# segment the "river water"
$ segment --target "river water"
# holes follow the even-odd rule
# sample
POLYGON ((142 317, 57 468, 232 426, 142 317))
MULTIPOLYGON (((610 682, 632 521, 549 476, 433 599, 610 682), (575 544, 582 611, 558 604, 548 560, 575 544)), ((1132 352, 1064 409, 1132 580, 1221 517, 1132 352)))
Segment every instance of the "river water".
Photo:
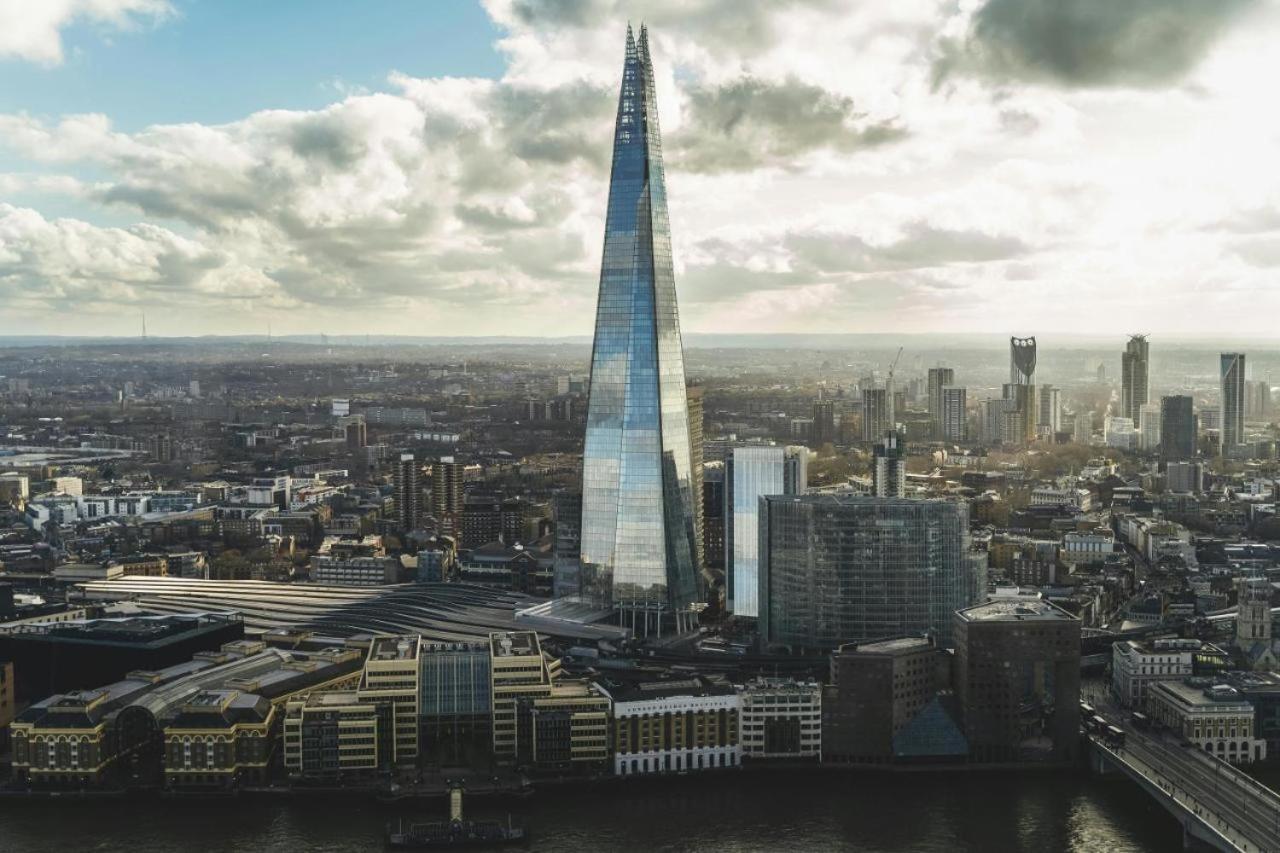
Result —
MULTIPOLYGON (((531 798, 508 803, 471 799, 466 803, 469 817, 504 817, 509 807, 532 833, 528 849, 540 851, 827 851, 951 853, 1005 851, 1103 851, 1107 853, 1181 850, 1181 833, 1175 822, 1135 786, 1120 778, 1101 779, 1073 773, 998 773, 858 774, 787 771, 636 781, 594 788, 544 789, 531 798)), ((442 818, 444 804, 390 805, 345 798, 270 800, 244 797, 218 800, 0 801, 0 851, 43 853, 159 853, 163 851, 225 851, 329 853, 380 850, 383 826, 398 817, 421 820, 442 818)))

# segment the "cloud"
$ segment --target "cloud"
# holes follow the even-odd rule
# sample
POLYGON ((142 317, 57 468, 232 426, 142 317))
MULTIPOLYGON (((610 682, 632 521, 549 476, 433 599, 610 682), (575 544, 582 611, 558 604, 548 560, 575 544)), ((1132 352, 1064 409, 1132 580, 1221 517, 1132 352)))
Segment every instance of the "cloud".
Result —
POLYGON ((0 0, 0 59, 9 58, 33 62, 48 66, 60 65, 64 60, 63 30, 72 24, 84 22, 104 28, 126 30, 161 21, 175 13, 168 0, 0 0))
POLYGON ((1179 82, 1197 65, 1225 30, 1245 12, 1261 5, 1261 0, 988 0, 974 12, 965 36, 944 39, 936 70, 940 78, 953 73, 974 74, 999 82, 1026 81, 1047 82, 1074 87, 1122 85, 1135 86, 1162 86, 1179 82))
POLYGON ((893 121, 870 121, 855 109, 852 99, 793 78, 772 82, 751 77, 742 77, 723 84, 691 86, 686 93, 687 121, 669 138, 674 157, 683 169, 702 172, 729 172, 749 170, 764 166, 794 167, 804 155, 820 149, 846 153, 895 141, 905 136, 905 130, 893 121))

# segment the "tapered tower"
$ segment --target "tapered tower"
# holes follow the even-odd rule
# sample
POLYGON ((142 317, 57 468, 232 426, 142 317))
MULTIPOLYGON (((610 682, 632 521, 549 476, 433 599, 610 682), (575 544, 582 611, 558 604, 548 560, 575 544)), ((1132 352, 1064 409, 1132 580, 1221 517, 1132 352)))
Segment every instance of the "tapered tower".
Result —
POLYGON ((693 484, 687 401, 655 91, 646 28, 635 41, 629 26, 617 114, 591 370, 583 469, 581 552, 583 594, 592 601, 620 609, 624 623, 641 632, 660 630, 666 615, 679 613, 682 620, 698 599, 693 484))

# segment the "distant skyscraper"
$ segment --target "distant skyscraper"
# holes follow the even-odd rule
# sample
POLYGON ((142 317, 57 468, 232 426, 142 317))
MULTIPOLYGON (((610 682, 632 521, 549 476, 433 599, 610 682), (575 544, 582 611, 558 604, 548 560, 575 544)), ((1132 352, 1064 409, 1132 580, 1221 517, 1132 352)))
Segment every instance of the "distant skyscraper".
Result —
POLYGON ((826 444, 833 444, 836 440, 836 422, 834 401, 829 400, 818 400, 814 402, 812 414, 813 420, 811 439, 812 447, 819 448, 826 444))
POLYGON ((704 441, 703 430, 704 424, 703 387, 690 385, 687 389, 687 401, 689 417, 689 434, 691 458, 692 484, 692 493, 694 500, 696 566, 700 572, 704 564, 705 556, 703 550, 702 528, 704 523, 702 496, 702 490, 704 459, 704 441))
POLYGON ((463 508, 465 497, 463 483, 463 473, 464 465, 451 456, 444 456, 432 463, 431 471, 432 481, 432 515, 447 529, 453 529, 463 508))
POLYGON ((890 406, 887 390, 880 388, 865 388, 862 393, 863 404, 862 423, 862 438, 864 442, 872 442, 878 440, 885 432, 891 428, 890 419, 890 406))
POLYGON ((1161 405, 1153 403, 1145 403, 1140 408, 1140 418, 1138 424, 1138 444, 1140 449, 1149 452, 1153 452, 1159 447, 1161 435, 1161 405))
POLYGON ((900 445, 900 436, 895 432, 888 432, 874 448, 872 464, 872 493, 875 497, 900 498, 905 496, 905 481, 906 465, 902 447, 900 445))
POLYGON ((1165 462, 1190 460, 1196 456, 1196 427, 1192 397, 1179 395, 1161 397, 1160 432, 1160 457, 1165 462))
POLYGON ((1141 406, 1149 402, 1149 345, 1145 335, 1132 335, 1122 355, 1121 376, 1122 380, 1121 399, 1121 416, 1129 418, 1135 423, 1139 423, 1141 406))
POLYGON ((401 455, 393 474, 393 485, 396 519, 403 531, 411 530, 417 525, 420 516, 419 467, 413 454, 406 453, 401 455))
POLYGON ((1039 410, 1038 415, 1038 430, 1052 438, 1053 435, 1061 430, 1061 413, 1060 390, 1048 384, 1040 386, 1037 390, 1039 410))
POLYGON ((941 390, 941 438, 946 441, 953 442, 963 442, 968 441, 967 391, 964 387, 944 386, 941 390))
POLYGON ((1074 416, 1073 429, 1073 441, 1078 444, 1088 445, 1091 441, 1093 429, 1092 418, 1092 413, 1086 410, 1076 411, 1074 416))
POLYGON ((983 402, 981 413, 982 417, 982 440, 984 444, 993 446, 1003 443, 1005 416, 1010 409, 1011 404, 1009 400, 1001 398, 999 399, 988 399, 983 402))
POLYGON ((1243 443, 1244 435, 1245 377, 1246 362, 1245 353, 1223 353, 1220 357, 1221 398, 1219 407, 1221 414, 1220 439, 1220 453, 1226 455, 1234 448, 1243 443))
POLYGON ((1245 417, 1250 419, 1263 420, 1269 415, 1271 391, 1269 382, 1265 380, 1246 380, 1245 386, 1245 417))
POLYGON ((640 631, 659 630, 661 613, 686 614, 698 598, 695 501, 689 421, 655 87, 646 29, 642 27, 637 43, 628 28, 623 74, 617 114, 592 360, 583 466, 582 567, 584 592, 597 602, 624 610, 640 631))
POLYGON ((928 410, 933 426, 933 432, 936 437, 943 437, 943 417, 942 388, 954 385, 954 370, 946 367, 936 367, 928 369, 927 380, 928 410))
POLYGON ((1032 337, 1024 338, 1010 337, 1010 384, 1017 385, 1035 385, 1034 377, 1037 355, 1036 339, 1032 337))
POLYGON ((556 494, 553 500, 554 536, 553 567, 553 595, 557 598, 580 595, 580 547, 582 500, 580 492, 566 490, 556 494))
POLYGON ((758 616, 758 551, 760 498, 767 495, 802 495, 807 487, 807 449, 799 447, 758 446, 735 448, 725 467, 725 522, 727 583, 726 608, 735 615, 754 618, 758 616))

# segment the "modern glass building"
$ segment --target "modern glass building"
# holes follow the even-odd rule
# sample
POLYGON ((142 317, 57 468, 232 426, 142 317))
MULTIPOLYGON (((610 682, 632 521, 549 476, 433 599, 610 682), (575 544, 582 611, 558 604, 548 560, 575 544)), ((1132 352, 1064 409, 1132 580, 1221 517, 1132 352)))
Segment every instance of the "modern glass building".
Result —
POLYGON ((1221 423, 1220 428, 1220 454, 1227 455, 1244 441, 1244 415, 1246 363, 1245 353, 1221 353, 1220 358, 1221 395, 1220 400, 1221 423))
POLYGON ((624 621, 646 630, 661 623, 663 613, 685 614, 698 600, 692 460, 681 337, 678 318, 654 78, 645 28, 636 41, 628 28, 622 83, 617 113, 590 382, 583 466, 581 557, 583 593, 589 600, 623 610, 624 621))
POLYGON ((1160 454, 1163 461, 1180 461, 1194 459, 1197 451, 1197 430, 1192 397, 1183 395, 1161 397, 1160 436, 1160 454))
POLYGON ((1121 415, 1132 419, 1135 423, 1139 423, 1141 407, 1149 402, 1149 343, 1144 335, 1131 335, 1122 356, 1121 374, 1122 378, 1121 415))
POLYGON ((920 500, 831 494, 763 498, 760 528, 760 635, 770 647, 828 651, 846 643, 933 633, 941 647, 949 644, 953 612, 974 603, 985 590, 985 554, 970 551, 969 508, 962 502, 938 499, 920 500))
POLYGON ((735 448, 725 462, 725 523, 727 580, 726 609, 735 615, 754 618, 759 616, 758 598, 759 582, 758 564, 760 497, 768 495, 803 495, 807 486, 807 450, 802 447, 756 446, 735 448))

